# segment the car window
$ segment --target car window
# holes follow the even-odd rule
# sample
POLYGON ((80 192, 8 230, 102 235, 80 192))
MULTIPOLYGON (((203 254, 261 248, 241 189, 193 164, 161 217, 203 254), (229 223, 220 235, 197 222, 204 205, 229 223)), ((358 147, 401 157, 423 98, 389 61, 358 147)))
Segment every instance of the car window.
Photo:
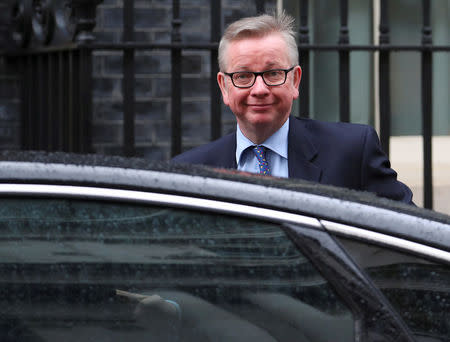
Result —
POLYGON ((338 238, 355 261, 368 273, 375 284, 387 298, 415 335, 419 341, 445 341, 450 340, 450 266, 427 260, 413 255, 400 252, 387 248, 346 238, 338 238))
POLYGON ((206 211, 192 211, 175 208, 87 200, 23 198, 2 198, 0 209, 0 341, 148 341, 150 335, 154 341, 352 341, 354 321, 351 314, 332 289, 277 224, 247 218, 222 215, 206 211))

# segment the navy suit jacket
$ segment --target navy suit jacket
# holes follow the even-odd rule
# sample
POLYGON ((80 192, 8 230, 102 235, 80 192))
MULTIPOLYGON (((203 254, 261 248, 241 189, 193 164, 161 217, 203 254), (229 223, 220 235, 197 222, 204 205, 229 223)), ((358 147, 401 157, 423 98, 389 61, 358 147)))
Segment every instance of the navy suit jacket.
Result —
MULTIPOLYGON (((378 137, 374 129, 369 126, 358 124, 321 122, 309 119, 291 117, 289 123, 288 146, 288 168, 289 178, 295 178, 353 189, 373 192, 380 196, 412 204, 412 192, 406 185, 397 180, 397 173, 390 167, 390 163, 386 155, 381 149, 378 137)), ((236 133, 234 132, 208 144, 192 149, 173 158, 172 162, 198 164, 224 168, 237 168, 235 153, 236 149, 236 133)))

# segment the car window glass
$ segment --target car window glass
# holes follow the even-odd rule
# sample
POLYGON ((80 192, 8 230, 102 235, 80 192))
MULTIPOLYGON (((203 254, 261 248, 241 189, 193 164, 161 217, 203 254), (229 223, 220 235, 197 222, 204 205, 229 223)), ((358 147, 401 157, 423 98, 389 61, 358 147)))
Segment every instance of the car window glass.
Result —
POLYGON ((387 248, 346 238, 338 238, 352 257, 361 268, 365 269, 373 281, 391 303, 419 341, 437 341, 450 340, 450 266, 431 261, 387 248))
POLYGON ((277 224, 203 211, 191 211, 175 208, 106 202, 54 199, 33 199, 14 198, 3 199, 0 208, 0 341, 148 341, 150 336, 156 341, 353 341, 353 317, 332 289, 277 224))

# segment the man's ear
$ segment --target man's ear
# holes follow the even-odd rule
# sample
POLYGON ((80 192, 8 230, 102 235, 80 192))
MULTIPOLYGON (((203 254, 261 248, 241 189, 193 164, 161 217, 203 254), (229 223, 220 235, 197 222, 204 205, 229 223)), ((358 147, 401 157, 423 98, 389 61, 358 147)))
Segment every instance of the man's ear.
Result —
POLYGON ((300 66, 296 66, 293 71, 294 75, 294 85, 297 90, 300 84, 302 74, 302 70, 300 66))
POLYGON ((299 87, 301 79, 302 71, 300 66, 296 66, 293 70, 293 85, 294 91, 293 98, 296 99, 298 98, 299 94, 299 87))
POLYGON ((226 83, 225 76, 222 72, 218 72, 217 77, 217 81, 220 88, 222 94, 222 98, 225 105, 228 105, 229 101, 228 100, 228 94, 227 87, 226 83))

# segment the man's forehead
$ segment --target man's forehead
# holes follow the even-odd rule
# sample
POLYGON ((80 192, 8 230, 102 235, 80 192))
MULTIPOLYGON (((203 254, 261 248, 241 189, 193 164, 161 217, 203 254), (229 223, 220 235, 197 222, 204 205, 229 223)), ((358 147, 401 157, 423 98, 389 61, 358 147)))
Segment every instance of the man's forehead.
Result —
POLYGON ((234 69, 239 68, 237 69, 247 70, 254 69, 255 67, 267 69, 285 67, 287 66, 283 64, 288 63, 288 58, 287 53, 281 52, 277 49, 260 51, 259 50, 257 54, 253 51, 249 51, 241 53, 233 53, 231 50, 228 56, 227 65, 234 69))
POLYGON ((284 45, 285 41, 283 37, 280 33, 273 32, 273 33, 264 34, 260 35, 248 35, 237 37, 234 39, 230 41, 230 45, 246 45, 247 43, 268 41, 280 43, 284 45))
POLYGON ((262 71, 272 69, 284 68, 281 62, 275 62, 271 61, 271 62, 264 63, 260 63, 257 68, 254 64, 248 64, 243 63, 239 64, 233 64, 232 66, 234 70, 239 71, 262 71))

